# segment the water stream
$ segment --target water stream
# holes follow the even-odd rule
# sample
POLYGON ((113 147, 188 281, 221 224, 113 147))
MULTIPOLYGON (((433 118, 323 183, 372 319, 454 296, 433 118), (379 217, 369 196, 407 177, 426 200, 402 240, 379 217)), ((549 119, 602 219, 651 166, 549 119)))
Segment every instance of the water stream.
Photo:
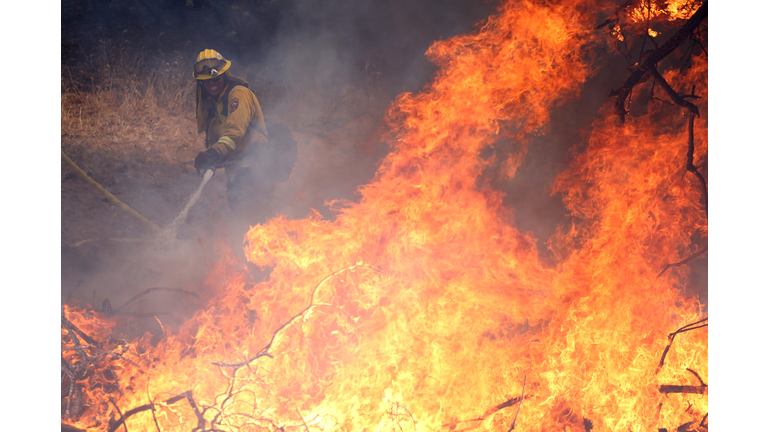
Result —
POLYGON ((214 170, 207 170, 198 188, 190 198, 185 206, 175 219, 159 233, 154 242, 154 246, 157 247, 168 244, 175 239, 176 232, 180 225, 185 221, 190 209, 199 198, 204 187, 214 174, 214 170))

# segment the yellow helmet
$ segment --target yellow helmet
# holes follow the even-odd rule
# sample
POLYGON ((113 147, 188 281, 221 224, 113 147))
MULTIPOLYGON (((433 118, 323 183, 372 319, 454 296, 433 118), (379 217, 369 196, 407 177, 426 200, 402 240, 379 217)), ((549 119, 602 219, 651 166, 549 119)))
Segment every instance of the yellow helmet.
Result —
POLYGON ((194 66, 193 75, 198 80, 207 80, 215 77, 227 71, 231 64, 231 61, 226 60, 217 51, 210 49, 206 49, 200 53, 194 66))

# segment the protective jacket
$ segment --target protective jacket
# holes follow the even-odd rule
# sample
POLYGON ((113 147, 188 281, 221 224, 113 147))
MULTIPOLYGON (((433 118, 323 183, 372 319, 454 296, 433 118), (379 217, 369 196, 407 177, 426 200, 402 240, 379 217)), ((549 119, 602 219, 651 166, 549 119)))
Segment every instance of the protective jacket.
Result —
POLYGON ((223 162, 235 161, 250 153, 258 147, 266 145, 268 134, 260 105, 254 94, 248 87, 248 82, 227 72, 224 73, 225 83, 224 91, 217 97, 210 96, 199 84, 197 88, 197 107, 196 112, 198 127, 198 133, 206 132, 206 148, 214 148, 222 157, 223 162))

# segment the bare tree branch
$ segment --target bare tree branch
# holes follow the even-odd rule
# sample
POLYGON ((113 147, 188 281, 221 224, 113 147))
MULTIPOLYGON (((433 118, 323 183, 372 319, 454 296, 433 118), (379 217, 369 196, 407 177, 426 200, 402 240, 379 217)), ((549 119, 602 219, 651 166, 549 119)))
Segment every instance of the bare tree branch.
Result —
POLYGON ((71 409, 72 399, 74 391, 75 382, 74 378, 71 374, 69 377, 70 379, 70 383, 68 391, 67 402, 66 408, 65 411, 65 417, 67 420, 71 420, 71 409))
POLYGON ((521 402, 523 398, 517 397, 513 397, 502 403, 485 411, 480 417, 472 419, 465 420, 461 420, 441 425, 442 428, 448 428, 452 430, 462 423, 477 422, 481 422, 487 418, 492 414, 499 411, 504 408, 512 406, 521 402))
MULTIPOLYGON (((62 314, 61 319, 63 326, 69 330, 73 331, 77 334, 81 336, 85 341, 92 345, 99 346, 101 345, 98 342, 89 336, 78 328, 72 323, 62 314)), ((79 342, 74 337, 76 345, 79 345, 79 342)))
MULTIPOLYGON (((688 129, 688 149, 686 163, 686 171, 694 174, 699 180, 702 186, 705 203, 705 211, 708 211, 708 191, 705 179, 693 162, 695 146, 694 141, 694 125, 695 117, 700 117, 698 107, 681 96, 670 86, 658 71, 655 66, 651 66, 649 69, 655 79, 670 97, 675 104, 689 110, 693 114, 689 116, 688 129)), ((661 271, 657 277, 659 277, 671 267, 685 264, 694 258, 706 252, 707 248, 705 248, 679 263, 669 264, 661 271)), ((695 97, 695 85, 692 94, 687 97, 695 97)))
POLYGON ((191 406, 194 410, 198 420, 198 426, 192 431, 200 430, 204 430, 205 426, 205 419, 203 415, 199 410, 192 396, 191 390, 189 390, 184 394, 186 398, 191 406))
POLYGON ((642 59, 646 42, 649 38, 650 21, 650 17, 651 7, 650 0, 646 0, 648 4, 647 5, 647 11, 645 23, 646 24, 642 43, 638 59, 638 64, 642 59))
POLYGON ((173 292, 193 297, 199 299, 199 295, 193 292, 192 292, 177 288, 158 287, 154 287, 145 290, 145 291, 135 296, 128 300, 128 301, 118 308, 113 310, 113 313, 117 314, 121 311, 123 311, 129 306, 143 297, 153 292, 173 292))
POLYGON ((410 418, 412 420, 414 429, 415 431, 416 425, 416 421, 412 414, 408 408, 398 402, 395 402, 395 405, 399 408, 403 408, 410 418))
POLYGON ((687 171, 693 173, 699 180, 702 186, 705 200, 705 210, 708 214, 708 191, 706 181, 703 176, 698 170, 698 168, 693 164, 694 154, 694 121, 695 119, 692 115, 689 119, 689 141, 687 157, 686 168, 687 171))
POLYGON ((690 324, 684 326, 672 333, 668 334, 669 341, 664 351, 659 364, 655 373, 657 375, 662 366, 663 368, 665 358, 677 334, 705 327, 708 325, 708 317, 690 324))
POLYGON ((596 30, 606 26, 618 20, 618 15, 621 11, 625 9, 633 3, 633 0, 628 0, 617 8, 612 15, 603 22, 594 28, 596 30))
POLYGON ((354 269, 358 267, 365 267, 380 272, 380 270, 372 266, 364 264, 355 264, 332 273, 315 286, 311 295, 309 305, 297 314, 292 317, 274 331, 269 343, 254 356, 242 362, 236 363, 232 363, 216 362, 211 364, 222 367, 233 367, 236 369, 247 365, 259 358, 264 356, 273 358, 269 351, 278 334, 284 329, 294 324, 299 318, 304 316, 310 309, 316 305, 314 298, 320 287, 340 273, 354 269))
POLYGON ((528 375, 524 375, 524 380, 522 388, 520 400, 520 405, 519 403, 518 408, 512 423, 508 431, 507 432, 514 430, 516 422, 522 403, 522 401, 524 397, 524 393, 527 376, 528 375))
POLYGON ((155 424, 157 431, 157 432, 161 432, 157 419, 155 412, 156 410, 153 403, 153 405, 151 409, 153 420, 155 424))
POLYGON ((698 117, 700 116, 698 107, 692 103, 682 98, 666 81, 663 77, 658 71, 655 66, 650 66, 649 71, 651 72, 655 79, 670 97, 674 102, 676 104, 682 107, 686 108, 698 117))
POLYGON ((128 432, 127 425, 125 425, 123 414, 112 397, 109 397, 109 400, 111 403, 115 408, 120 416, 120 420, 119 420, 124 428, 125 432, 128 432))
POLYGON ((698 251, 682 261, 676 263, 668 264, 665 267, 659 274, 657 277, 659 277, 665 273, 669 268, 681 266, 685 264, 706 252, 707 252, 709 246, 705 246, 702 250, 698 251))
POLYGON ((310 432, 307 424, 303 417, 303 416, 298 408, 296 408, 296 410, 306 430, 306 432, 310 432))
POLYGON ((702 386, 706 386, 707 385, 699 375, 697 372, 689 368, 686 368, 686 370, 690 372, 698 379, 702 386))
POLYGON ((688 21, 668 40, 658 48, 648 52, 644 60, 619 89, 610 92, 610 96, 618 96, 615 105, 615 111, 623 124, 627 112, 624 105, 626 100, 634 86, 641 82, 649 72, 650 68, 654 66, 672 52, 691 36, 695 30, 707 16, 708 10, 708 3, 706 0, 688 21))
MULTIPOLYGON (((192 391, 188 391, 169 399, 164 402, 166 404, 172 404, 178 401, 186 398, 194 410, 198 417, 198 428, 202 429, 204 426, 204 419, 200 413, 192 397, 192 391), (203 422, 202 428, 200 425, 200 421, 201 417, 203 422)), ((121 415, 121 418, 113 424, 111 424, 108 432, 115 432, 127 419, 133 415, 153 408, 155 404, 152 403, 144 405, 132 409, 121 415)))
POLYGON ((659 389, 660 392, 666 394, 674 393, 697 394, 708 394, 708 386, 698 386, 676 385, 661 385, 659 389))

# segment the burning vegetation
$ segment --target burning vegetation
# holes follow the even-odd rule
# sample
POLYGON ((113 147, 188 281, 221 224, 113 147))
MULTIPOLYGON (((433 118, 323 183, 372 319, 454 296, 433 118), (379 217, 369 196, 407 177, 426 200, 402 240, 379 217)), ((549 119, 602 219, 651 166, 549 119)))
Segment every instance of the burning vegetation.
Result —
POLYGON ((68 428, 93 431, 230 431, 431 430, 707 431, 708 323, 702 304, 680 292, 689 274, 685 264, 707 251, 707 1, 631 0, 618 6, 586 0, 547 2, 523 0, 501 3, 497 12, 473 32, 434 43, 426 54, 440 69, 421 92, 401 94, 387 112, 384 139, 391 149, 357 202, 334 202, 337 215, 331 221, 315 211, 303 220, 280 216, 249 229, 244 254, 253 265, 272 269, 268 278, 256 283, 235 258, 224 253, 206 279, 207 298, 177 293, 195 304, 195 315, 170 329, 155 317, 163 332, 128 337, 118 334, 121 316, 74 302, 62 308, 62 421, 68 428), (546 242, 557 262, 544 263, 535 238, 516 228, 515 217, 490 177, 513 178, 537 135, 546 132, 553 108, 578 97, 586 80, 596 73, 595 60, 606 47, 630 55, 627 39, 640 37, 643 43, 637 61, 574 148, 568 168, 556 177, 552 192, 561 194, 572 220, 546 242))

